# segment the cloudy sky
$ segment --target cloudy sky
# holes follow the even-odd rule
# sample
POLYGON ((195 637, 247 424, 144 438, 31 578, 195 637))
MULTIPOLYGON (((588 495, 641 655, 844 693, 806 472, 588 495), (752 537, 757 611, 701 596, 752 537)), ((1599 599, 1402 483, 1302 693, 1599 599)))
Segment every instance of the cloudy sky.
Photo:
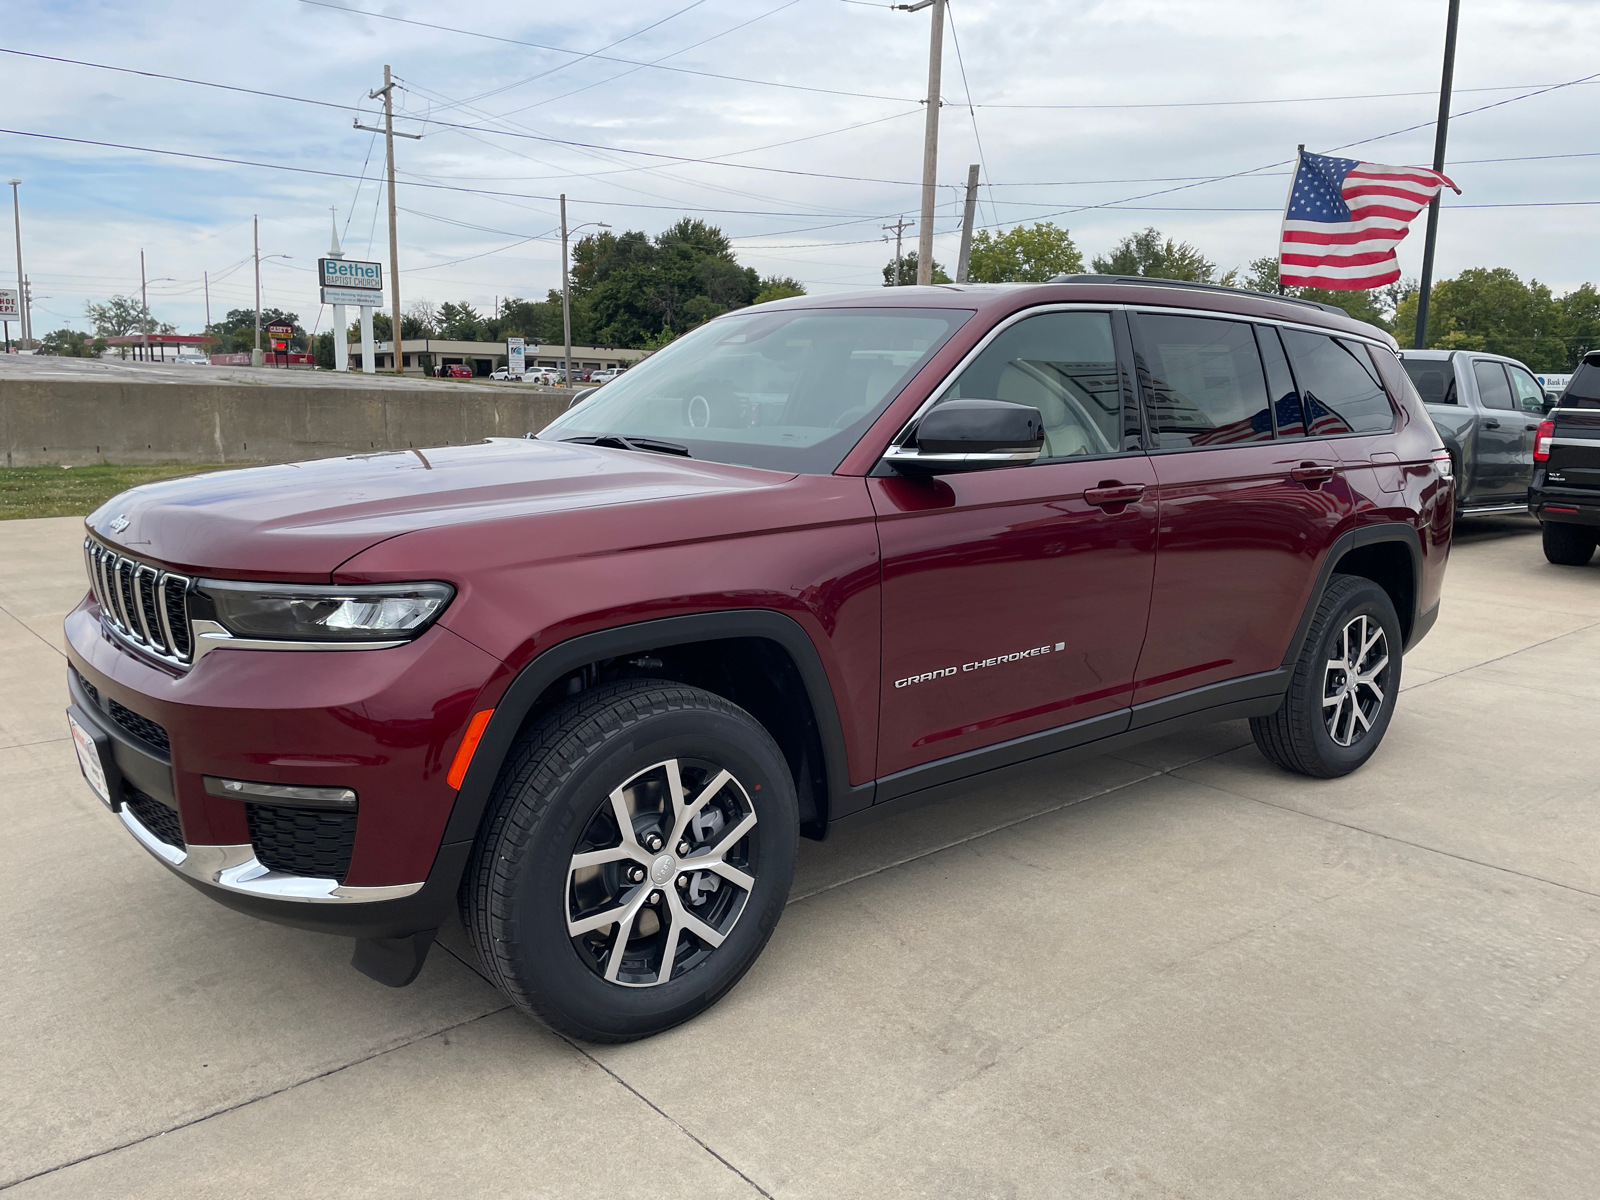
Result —
MULTIPOLYGON (((349 256, 388 260, 380 139, 351 126, 372 123, 385 62, 400 82, 398 128, 424 138, 398 141, 402 302, 538 297, 560 282, 556 195, 567 193, 570 221, 657 232, 687 213, 721 226, 744 263, 825 293, 881 284, 885 223, 918 213, 929 17, 866 0, 609 0, 601 5, 527 6, 480 0, 243 0, 230 4, 10 0, 0 44, 7 97, 0 136, 2 177, 21 177, 25 266, 34 283, 36 331, 86 325, 84 302, 137 292, 142 248, 155 316, 192 332, 205 321, 205 273, 213 316, 251 304, 251 217, 259 213, 262 250, 263 302, 321 324, 313 268, 328 244, 331 206, 349 256), (140 75, 132 70, 275 94, 267 96, 140 75)), ((953 267, 966 165, 983 163, 978 224, 993 228, 1047 218, 1067 227, 1087 258, 1146 224, 1194 242, 1225 269, 1272 253, 1296 143, 1384 163, 1431 162, 1446 0, 951 0, 945 44, 936 259, 953 267)), ((1600 144, 1594 140, 1600 80, 1527 95, 1594 74, 1600 5, 1549 0, 1467 0, 1461 28, 1448 171, 1463 190, 1443 215, 1438 272, 1502 265, 1563 290, 1600 276, 1600 144)), ((1399 250, 1407 274, 1420 270, 1422 222, 1399 250)), ((11 250, 2 250, 0 278, 11 283, 11 250)))

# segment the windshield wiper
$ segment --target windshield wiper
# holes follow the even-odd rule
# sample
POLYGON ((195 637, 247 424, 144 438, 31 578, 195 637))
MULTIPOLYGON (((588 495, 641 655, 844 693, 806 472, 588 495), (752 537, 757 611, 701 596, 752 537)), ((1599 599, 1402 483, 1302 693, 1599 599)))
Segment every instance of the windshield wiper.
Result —
POLYGON ((692 457, 688 448, 679 444, 648 437, 630 437, 619 435, 602 435, 600 436, 584 436, 562 439, 567 442, 646 452, 653 452, 685 457, 692 457))

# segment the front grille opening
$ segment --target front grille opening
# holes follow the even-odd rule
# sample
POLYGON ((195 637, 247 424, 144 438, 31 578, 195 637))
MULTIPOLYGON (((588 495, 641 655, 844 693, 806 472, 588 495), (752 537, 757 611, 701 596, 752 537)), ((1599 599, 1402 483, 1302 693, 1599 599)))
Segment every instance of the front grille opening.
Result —
POLYGON ((172 649, 176 656, 186 661, 193 656, 183 588, 177 581, 170 577, 163 592, 166 613, 173 643, 172 649))
POLYGON ((128 633, 140 640, 144 640, 138 624, 138 604, 132 576, 132 564, 125 561, 115 571, 114 581, 120 601, 120 615, 128 633))
POLYGON ((144 828, 165 844, 181 850, 186 848, 181 829, 178 813, 167 805, 124 781, 123 786, 123 803, 144 828))
POLYGON ((107 701, 108 714, 120 727, 154 747, 169 757, 171 751, 169 737, 166 730, 158 723, 127 708, 112 698, 107 701))
POLYGON ((342 882, 349 869, 356 833, 356 813, 303 809, 277 805, 246 803, 250 837, 257 859, 271 869, 297 875, 335 879, 342 882))
POLYGON ((135 585, 142 614, 149 633, 149 641, 157 650, 167 651, 162 630, 160 615, 157 609, 157 574, 153 569, 142 568, 136 574, 135 585))

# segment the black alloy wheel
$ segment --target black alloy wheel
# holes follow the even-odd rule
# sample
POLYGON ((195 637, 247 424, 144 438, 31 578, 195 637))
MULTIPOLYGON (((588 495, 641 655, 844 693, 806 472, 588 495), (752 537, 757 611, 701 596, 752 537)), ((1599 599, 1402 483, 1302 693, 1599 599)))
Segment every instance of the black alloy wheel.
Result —
POLYGON ((1264 758, 1287 770, 1318 778, 1335 778, 1359 768, 1377 750, 1392 718, 1400 684, 1402 641, 1393 601, 1379 584, 1363 577, 1335 575, 1315 612, 1283 701, 1276 713, 1250 719, 1253 737, 1264 758))
POLYGON ((798 843, 798 811, 793 782, 781 752, 760 722, 722 697, 678 683, 642 680, 599 686, 551 711, 520 736, 502 768, 461 889, 462 916, 486 971, 522 1010, 568 1035, 601 1042, 627 1041, 662 1031, 701 1013, 735 985, 760 954, 786 904, 798 843))

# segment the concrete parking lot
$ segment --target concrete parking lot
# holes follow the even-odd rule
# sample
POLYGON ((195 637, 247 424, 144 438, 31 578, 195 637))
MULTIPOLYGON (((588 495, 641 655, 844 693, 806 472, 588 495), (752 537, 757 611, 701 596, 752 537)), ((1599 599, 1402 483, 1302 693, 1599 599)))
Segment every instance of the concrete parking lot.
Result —
POLYGON ((1596 1194, 1600 1163, 1600 569, 1547 566, 1530 519, 1469 522, 1458 532, 1439 625, 1404 663, 1404 694, 1385 745, 1363 771, 1341 781, 1311 782, 1268 767, 1239 722, 986 788, 823 844, 805 844, 792 904, 765 954, 742 984, 701 1020, 646 1042, 605 1048, 570 1044, 520 1016, 479 975, 459 930, 449 931, 414 986, 393 992, 350 970, 348 942, 259 923, 209 902, 150 860, 82 784, 65 727, 60 618, 84 591, 77 519, 0 523, 0 905, 0 1188, 18 1197, 337 1196, 874 1197, 1582 1197, 1596 1194))

